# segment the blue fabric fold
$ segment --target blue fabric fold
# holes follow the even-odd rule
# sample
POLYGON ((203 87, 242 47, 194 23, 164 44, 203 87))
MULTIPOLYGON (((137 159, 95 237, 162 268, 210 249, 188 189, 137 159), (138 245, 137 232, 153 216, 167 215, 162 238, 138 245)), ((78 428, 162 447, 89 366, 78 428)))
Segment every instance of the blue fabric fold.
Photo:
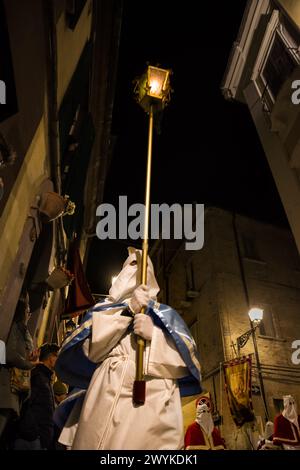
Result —
MULTIPOLYGON (((98 312, 108 311, 116 308, 125 309, 129 306, 125 303, 108 303, 106 304, 96 305, 89 310, 85 316, 82 322, 64 342, 60 351, 55 368, 57 376, 64 382, 73 387, 83 389, 87 389, 92 376, 98 365, 87 358, 83 351, 82 346, 83 342, 91 335, 92 327, 92 316, 98 312)), ((177 348, 189 371, 189 375, 179 380, 179 384, 181 396, 189 396, 202 392, 200 366, 198 354, 194 340, 186 325, 178 313, 168 305, 160 304, 150 301, 146 313, 151 316, 154 323, 165 331, 173 340, 177 348)))

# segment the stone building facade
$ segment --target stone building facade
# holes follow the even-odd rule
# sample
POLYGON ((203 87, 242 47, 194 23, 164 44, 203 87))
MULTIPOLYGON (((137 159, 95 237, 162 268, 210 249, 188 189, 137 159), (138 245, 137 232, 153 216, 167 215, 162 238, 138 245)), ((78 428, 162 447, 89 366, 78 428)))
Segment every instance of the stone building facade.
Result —
POLYGON ((252 385, 252 396, 254 411, 257 418, 255 426, 245 425, 239 430, 235 425, 230 414, 225 391, 222 364, 237 356, 237 338, 250 329, 248 314, 249 305, 263 308, 264 314, 263 320, 256 332, 257 344, 269 419, 273 419, 280 411, 283 395, 288 394, 294 395, 300 407, 300 366, 292 362, 292 343, 300 338, 300 260, 292 234, 288 229, 277 227, 220 209, 211 207, 205 210, 205 238, 203 250, 195 251, 185 251, 184 244, 174 240, 157 242, 152 249, 152 257, 161 289, 160 301, 167 303, 179 311, 190 328, 197 343, 201 358, 204 389, 210 393, 215 407, 215 417, 218 421, 229 448, 236 449, 252 448, 264 427, 265 414, 252 341, 251 336, 240 354, 253 354, 252 385))
POLYGON ((298 90, 297 83, 300 77, 300 2, 296 0, 248 0, 238 33, 230 54, 221 87, 225 98, 243 103, 247 106, 262 145, 299 251, 300 253, 300 153, 299 136, 300 106, 293 99, 293 93, 298 90))
POLYGON ((0 0, 0 80, 6 84, 6 104, 0 104, 0 312, 0 339, 5 342, 9 334, 16 306, 22 291, 29 291, 32 314, 29 325, 35 343, 39 345, 45 341, 59 341, 60 316, 64 294, 58 288, 53 292, 46 291, 43 284, 54 266, 63 266, 67 257, 69 243, 75 233, 80 241, 81 258, 84 258, 89 241, 89 231, 94 230, 97 205, 101 202, 108 161, 112 147, 111 125, 122 13, 122 0, 53 0, 49 1, 39 0, 0 0), (57 217, 45 225, 41 217, 41 203, 44 194, 50 194, 53 201, 67 195, 77 205, 73 216, 57 217))

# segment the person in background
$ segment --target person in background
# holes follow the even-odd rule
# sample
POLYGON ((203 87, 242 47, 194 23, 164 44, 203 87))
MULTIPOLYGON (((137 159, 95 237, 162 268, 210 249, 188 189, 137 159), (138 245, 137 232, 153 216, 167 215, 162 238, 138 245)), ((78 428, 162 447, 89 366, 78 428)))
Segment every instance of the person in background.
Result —
POLYGON ((18 428, 16 441, 13 447, 17 450, 29 450, 52 449, 54 444, 54 428, 53 415, 55 407, 55 402, 53 390, 54 367, 56 362, 59 346, 55 344, 46 343, 40 347, 40 362, 32 372, 31 381, 31 395, 24 408, 21 417, 18 428))
MULTIPOLYGON (((68 386, 59 380, 58 380, 54 383, 53 388, 54 395, 55 401, 55 405, 56 407, 67 397, 68 393, 68 386)), ((59 427, 54 423, 54 449, 57 450, 66 450, 66 446, 63 445, 58 442, 59 436, 61 431, 59 427)))
POLYGON ((271 421, 267 421, 266 425, 265 426, 264 436, 260 436, 257 447, 257 450, 278 450, 279 448, 278 446, 274 446, 273 441, 274 427, 274 423, 271 421))
POLYGON ((211 411, 212 407, 210 400, 206 400, 204 404, 201 396, 196 402, 196 419, 187 429, 185 436, 185 450, 226 450, 225 441, 221 436, 219 430, 214 425, 211 411))
POLYGON ((274 428, 273 443, 278 446, 282 446, 283 450, 300 450, 300 415, 298 415, 297 406, 296 402, 293 396, 289 395, 285 395, 283 398, 283 402, 284 408, 281 414, 275 417, 274 424, 274 428))
POLYGON ((66 322, 66 334, 64 339, 65 339, 72 334, 72 332, 76 329, 76 325, 72 320, 68 320, 70 321, 66 322))
POLYGON ((7 425, 11 420, 19 416, 22 404, 28 399, 30 392, 30 372, 38 362, 38 353, 34 348, 32 338, 28 330, 27 325, 30 315, 29 298, 28 294, 24 294, 19 300, 16 309, 12 326, 6 345, 6 364, 0 364, 0 437, 4 436, 4 432, 7 425), (19 376, 19 385, 16 381, 12 383, 12 373, 19 376), (26 383, 22 383, 22 377, 28 379, 28 388, 26 383))
POLYGON ((54 383, 53 388, 54 396, 55 400, 55 404, 58 406, 67 396, 68 393, 68 389, 67 385, 62 382, 58 380, 54 383))

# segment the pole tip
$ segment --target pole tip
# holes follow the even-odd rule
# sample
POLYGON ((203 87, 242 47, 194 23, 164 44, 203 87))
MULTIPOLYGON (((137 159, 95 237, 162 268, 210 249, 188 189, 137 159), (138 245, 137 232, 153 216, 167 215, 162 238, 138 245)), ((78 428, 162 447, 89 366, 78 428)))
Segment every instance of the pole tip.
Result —
POLYGON ((133 388, 133 401, 135 405, 143 405, 145 402, 145 396, 146 388, 145 386, 146 384, 144 380, 135 380, 133 388))

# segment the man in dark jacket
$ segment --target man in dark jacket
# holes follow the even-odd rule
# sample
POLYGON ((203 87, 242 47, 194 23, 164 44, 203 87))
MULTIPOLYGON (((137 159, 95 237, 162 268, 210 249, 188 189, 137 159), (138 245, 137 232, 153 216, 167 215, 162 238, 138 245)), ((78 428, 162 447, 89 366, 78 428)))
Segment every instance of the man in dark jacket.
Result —
POLYGON ((53 414, 55 407, 54 395, 52 386, 53 372, 59 348, 57 344, 50 344, 46 343, 40 349, 40 363, 33 370, 31 376, 31 395, 22 412, 15 444, 15 449, 20 450, 31 449, 29 450, 49 449, 53 448, 54 431, 53 414))

